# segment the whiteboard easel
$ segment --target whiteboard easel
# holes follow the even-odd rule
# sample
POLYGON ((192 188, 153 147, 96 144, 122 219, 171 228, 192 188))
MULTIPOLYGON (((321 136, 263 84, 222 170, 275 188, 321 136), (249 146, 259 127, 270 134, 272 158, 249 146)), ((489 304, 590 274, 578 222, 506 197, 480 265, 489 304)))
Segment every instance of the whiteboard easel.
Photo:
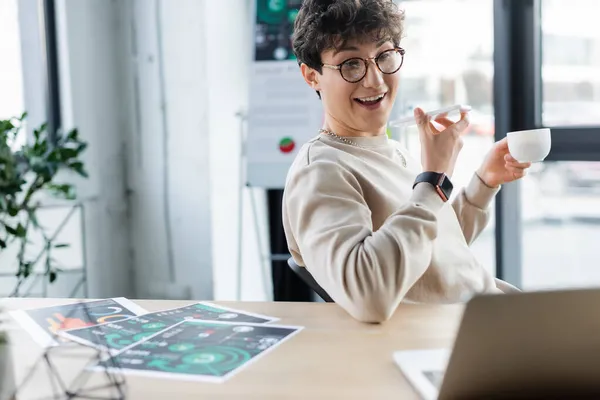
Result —
POLYGON ((267 301, 272 301, 272 285, 268 271, 270 271, 270 261, 278 261, 287 260, 290 254, 273 254, 269 251, 264 255, 263 239, 259 223, 259 216, 255 194, 255 188, 248 183, 246 172, 247 168, 246 151, 247 145, 246 129, 247 115, 242 111, 238 111, 236 115, 240 122, 240 153, 238 207, 238 248, 236 294, 236 301, 242 301, 243 243, 244 200, 244 192, 248 190, 254 225, 254 229, 259 255, 259 262, 263 286, 267 301))

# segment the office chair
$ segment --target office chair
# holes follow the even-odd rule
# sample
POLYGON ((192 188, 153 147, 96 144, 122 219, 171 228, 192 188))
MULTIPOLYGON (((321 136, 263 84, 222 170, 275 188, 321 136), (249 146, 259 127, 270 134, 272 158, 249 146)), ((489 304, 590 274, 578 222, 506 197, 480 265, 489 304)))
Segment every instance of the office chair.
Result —
POLYGON ((320 286, 312 276, 310 272, 304 267, 299 266, 293 259, 291 256, 288 260, 288 265, 310 288, 316 292, 318 296, 322 298, 326 302, 334 303, 334 302, 324 289, 320 286))

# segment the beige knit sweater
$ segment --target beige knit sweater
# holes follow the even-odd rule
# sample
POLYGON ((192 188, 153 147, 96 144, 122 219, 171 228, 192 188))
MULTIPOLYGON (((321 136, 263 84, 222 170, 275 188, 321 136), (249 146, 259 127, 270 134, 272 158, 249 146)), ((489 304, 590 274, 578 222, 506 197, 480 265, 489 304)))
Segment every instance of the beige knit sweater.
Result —
POLYGON ((356 319, 367 322, 380 322, 389 318, 401 301, 422 302, 461 302, 480 292, 502 293, 506 283, 497 280, 476 260, 469 247, 484 228, 489 218, 488 205, 499 189, 489 188, 474 174, 469 184, 459 192, 452 202, 444 203, 430 184, 422 183, 412 189, 413 182, 422 168, 399 144, 386 136, 351 138, 359 147, 345 143, 321 133, 302 147, 289 171, 283 198, 283 222, 289 250, 298 264, 307 268, 332 299, 356 319), (401 153, 407 161, 407 167, 402 166, 401 153))

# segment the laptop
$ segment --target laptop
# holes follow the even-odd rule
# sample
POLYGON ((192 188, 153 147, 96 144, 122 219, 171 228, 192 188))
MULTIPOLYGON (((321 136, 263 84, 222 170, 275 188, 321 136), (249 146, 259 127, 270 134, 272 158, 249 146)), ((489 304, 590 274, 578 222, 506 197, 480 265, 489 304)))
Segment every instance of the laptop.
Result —
POLYGON ((547 291, 498 295, 480 295, 471 299, 466 305, 458 332, 452 349, 437 349, 398 351, 393 354, 395 362, 423 399, 467 399, 484 398, 488 399, 519 398, 600 398, 600 289, 576 289, 574 290, 547 291))

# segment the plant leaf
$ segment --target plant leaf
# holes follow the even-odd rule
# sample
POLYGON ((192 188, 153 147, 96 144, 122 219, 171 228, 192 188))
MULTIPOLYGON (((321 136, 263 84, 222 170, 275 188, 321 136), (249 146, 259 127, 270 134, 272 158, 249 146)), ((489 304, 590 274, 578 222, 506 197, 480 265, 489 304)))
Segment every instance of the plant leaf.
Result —
POLYGON ((57 277, 57 272, 55 271, 50 271, 49 274, 49 282, 52 283, 56 281, 57 277))
POLYGON ((48 188, 54 196, 65 198, 70 200, 75 199, 75 190, 73 186, 69 184, 48 184, 48 188))
POLYGON ((7 211, 9 215, 9 216, 14 217, 19 213, 19 207, 14 204, 8 204, 7 211))
POLYGON ((29 219, 34 227, 36 228, 40 228, 39 222, 35 213, 37 211, 34 209, 29 209, 28 212, 29 219))
POLYGON ((27 231, 25 227, 20 223, 17 225, 15 237, 16 236, 22 238, 24 238, 26 235, 27 231))
POLYGON ((70 244, 66 243, 59 243, 54 245, 54 248, 66 248, 70 247, 70 244))
POLYGON ((8 225, 4 225, 6 232, 14 236, 18 236, 17 234, 17 230, 14 228, 8 225))
POLYGON ((1 122, 3 122, 2 130, 4 131, 8 131, 11 130, 15 128, 14 124, 9 120, 6 120, 1 122))
POLYGON ((88 174, 87 173, 84 169, 83 163, 81 162, 75 162, 70 165, 71 169, 80 175, 85 178, 88 178, 88 174))
POLYGON ((30 262, 23 262, 19 267, 19 269, 16 275, 17 276, 22 276, 25 278, 26 278, 30 275, 31 271, 32 263, 30 262))
POLYGON ((62 160, 66 160, 71 159, 77 157, 78 153, 76 149, 68 148, 63 148, 61 149, 60 150, 60 155, 62 159, 62 160))
POLYGON ((68 133, 67 137, 69 140, 76 141, 78 138, 78 130, 75 128, 68 133))

